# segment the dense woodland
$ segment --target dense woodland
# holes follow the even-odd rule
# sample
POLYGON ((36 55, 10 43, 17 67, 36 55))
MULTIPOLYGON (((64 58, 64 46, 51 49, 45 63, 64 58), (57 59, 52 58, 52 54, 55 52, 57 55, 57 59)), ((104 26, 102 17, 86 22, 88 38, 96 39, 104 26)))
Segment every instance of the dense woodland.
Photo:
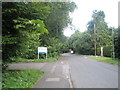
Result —
POLYGON ((15 61, 11 58, 15 58, 18 57, 30 59, 37 58, 37 48, 40 47, 48 47, 48 57, 55 57, 59 55, 66 38, 67 37, 63 36, 63 29, 65 26, 66 28, 68 24, 71 24, 71 20, 69 16, 69 13, 74 11, 74 10, 76 7, 75 3, 71 2, 30 2, 26 3, 22 2, 3 2, 2 5, 2 31, 2 50, 3 60, 3 64, 15 61))
POLYGON ((68 47, 72 49, 76 53, 86 55, 95 55, 95 49, 94 45, 96 42, 96 55, 101 56, 111 57, 114 58, 120 58, 120 46, 119 48, 120 44, 120 36, 119 38, 120 34, 120 28, 108 27, 107 23, 105 21, 105 13, 103 11, 99 11, 95 10, 92 15, 92 20, 88 22, 87 26, 87 30, 84 32, 80 32, 78 29, 67 41, 68 47), (101 51, 101 46, 103 49, 103 51, 101 51), (102 54, 100 53, 103 52, 102 54))
POLYGON ((105 13, 102 11, 93 11, 92 20, 88 22, 87 27, 88 30, 84 32, 83 33, 78 30, 70 37, 69 38, 64 36, 63 33, 64 28, 71 24, 72 20, 70 18, 68 13, 73 12, 76 7, 76 4, 72 2, 30 2, 26 3, 22 2, 3 2, 2 5, 2 45, 3 65, 7 64, 6 63, 14 62, 14 60, 17 60, 12 58, 18 58, 16 57, 31 59, 37 58, 37 48, 42 46, 47 47, 48 47, 48 57, 54 57, 59 56, 61 52, 68 52, 73 49, 75 53, 82 54, 94 55, 94 42, 96 42, 96 46, 97 55, 100 55, 100 48, 103 47, 104 52, 104 56, 112 57, 113 55, 113 45, 114 43, 115 58, 120 58, 120 32, 120 28, 118 28, 108 27, 107 24, 104 19, 105 19, 105 13), (95 28, 96 32, 94 34, 94 30, 95 28))

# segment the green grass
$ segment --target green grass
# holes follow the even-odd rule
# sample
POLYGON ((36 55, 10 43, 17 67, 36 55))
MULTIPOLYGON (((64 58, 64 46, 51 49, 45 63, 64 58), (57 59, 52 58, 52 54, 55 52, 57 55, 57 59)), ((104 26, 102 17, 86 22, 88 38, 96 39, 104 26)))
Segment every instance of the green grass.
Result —
POLYGON ((89 56, 89 58, 93 59, 104 62, 116 65, 119 65, 120 67, 120 63, 117 62, 120 61, 115 59, 114 61, 112 58, 106 57, 97 56, 99 57, 91 56, 89 56))
POLYGON ((6 71, 3 73, 3 79, 2 77, 3 81, 2 84, 2 88, 32 88, 35 83, 42 77, 44 73, 43 72, 39 70, 29 69, 25 70, 15 69, 11 69, 6 71))
POLYGON ((92 55, 82 55, 78 54, 81 56, 94 56, 92 55))
POLYGON ((28 59, 18 58, 14 58, 13 61, 16 62, 53 62, 57 61, 58 58, 55 58, 51 57, 47 59, 28 59))
POLYGON ((94 56, 92 55, 85 55, 81 54, 77 54, 75 55, 86 56, 94 56))

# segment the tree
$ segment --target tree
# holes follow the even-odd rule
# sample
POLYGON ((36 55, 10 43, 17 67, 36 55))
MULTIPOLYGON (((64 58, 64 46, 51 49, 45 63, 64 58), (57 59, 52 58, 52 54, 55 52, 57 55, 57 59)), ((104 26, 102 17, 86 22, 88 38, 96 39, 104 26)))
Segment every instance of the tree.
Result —
POLYGON ((82 33, 78 31, 77 31, 72 35, 71 36, 68 40, 69 49, 73 50, 75 53, 82 54, 89 54, 87 55, 93 54, 93 50, 92 49, 93 45, 92 41, 91 37, 92 38, 90 34, 88 32, 84 32, 82 33))
MULTIPOLYGON (((89 32, 94 35, 93 39, 96 41, 93 41, 97 44, 98 50, 101 46, 101 51, 105 50, 104 49, 104 47, 105 47, 112 44, 112 40, 111 42, 112 39, 110 34, 109 36, 109 32, 110 32, 108 27, 107 24, 104 19, 105 17, 105 15, 103 11, 99 11, 95 10, 94 12, 93 10, 93 16, 92 14, 93 21, 92 19, 89 23, 88 21, 87 27, 89 32), (95 24, 95 28, 94 26, 95 24)), ((101 52, 101 56, 103 56, 103 52, 101 52)))
POLYGON ((120 59, 120 27, 118 27, 118 28, 114 30, 114 42, 115 54, 115 58, 116 58, 120 59))
POLYGON ((3 20, 2 18, 3 27, 2 25, 3 31, 3 49, 3 62, 7 62, 12 60, 10 60, 11 57, 15 57, 19 55, 19 56, 24 54, 26 54, 22 52, 29 52, 29 49, 34 49, 34 47, 28 49, 28 47, 32 44, 36 42, 37 46, 35 47, 39 46, 40 42, 39 41, 41 40, 36 41, 35 40, 36 37, 36 40, 39 39, 41 34, 48 33, 47 29, 46 29, 44 24, 42 20, 39 20, 45 18, 45 15, 44 18, 42 14, 48 14, 49 7, 43 6, 46 4, 42 3, 35 3, 29 2, 31 3, 26 4, 22 2, 3 2, 2 5, 3 9, 2 12, 3 20), (43 8, 45 9, 41 11, 41 13, 37 10, 41 8, 42 10, 43 8), (32 41, 32 43, 27 43, 31 41, 32 41), (32 23, 29 22, 31 21, 32 23), (12 54, 11 52, 12 50, 12 54), (28 51, 25 51, 26 50, 28 51))
POLYGON ((63 34, 63 29, 68 26, 69 23, 70 25, 71 21, 71 20, 69 16, 69 12, 75 11, 74 10, 76 7, 75 3, 71 2, 50 2, 52 3, 47 3, 47 5, 51 7, 50 13, 51 12, 48 16, 45 21, 46 26, 49 31, 50 35, 49 33, 50 37, 54 37, 61 38, 61 37, 63 34))
POLYGON ((14 60, 10 58, 19 57, 17 56, 24 58, 36 58, 37 51, 37 47, 40 46, 52 47, 50 53, 57 53, 61 50, 60 49, 62 46, 61 42, 63 34, 63 28, 65 27, 70 23, 69 12, 72 12, 75 8, 76 7, 75 3, 71 2, 55 2, 57 3, 49 2, 30 2, 26 3, 22 2, 3 2, 2 5, 2 12, 3 20, 2 18, 3 27, 2 25, 3 32, 2 36, 3 56, 3 63, 13 62, 11 61, 14 60))

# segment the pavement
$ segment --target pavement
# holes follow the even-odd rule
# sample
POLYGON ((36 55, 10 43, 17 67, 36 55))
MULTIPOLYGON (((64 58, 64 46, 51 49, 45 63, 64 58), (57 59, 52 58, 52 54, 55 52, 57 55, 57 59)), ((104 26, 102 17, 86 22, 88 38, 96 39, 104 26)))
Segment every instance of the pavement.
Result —
POLYGON ((76 55, 70 54, 63 54, 59 59, 58 61, 49 63, 25 63, 11 64, 10 63, 9 68, 30 68, 39 69, 45 72, 45 74, 40 81, 39 79, 38 81, 33 88, 118 88, 118 66, 117 66, 102 62, 91 59, 88 58, 88 57, 76 55))
POLYGON ((39 69, 43 71, 44 71, 45 75, 41 78, 43 79, 38 80, 38 81, 33 88, 69 88, 71 87, 72 89, 72 85, 70 79, 69 66, 67 60, 66 61, 64 56, 62 56, 62 58, 61 56, 57 62, 40 63, 19 63, 9 64, 9 68, 17 68, 32 69, 39 69))

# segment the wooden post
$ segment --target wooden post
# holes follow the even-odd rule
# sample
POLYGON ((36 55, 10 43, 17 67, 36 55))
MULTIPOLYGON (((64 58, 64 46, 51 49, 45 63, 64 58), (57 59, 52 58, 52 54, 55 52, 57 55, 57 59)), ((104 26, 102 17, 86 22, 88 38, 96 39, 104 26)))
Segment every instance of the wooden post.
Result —
POLYGON ((112 46, 113 51, 112 49, 112 53, 113 61, 115 59, 115 55, 114 48, 114 32, 112 27, 112 42, 113 48, 112 46))
POLYGON ((95 51, 94 55, 96 56, 96 35, 95 24, 94 25, 94 47, 95 51))
POLYGON ((39 51, 38 53, 38 60, 39 58, 39 51))
POLYGON ((103 47, 101 47, 101 56, 103 56, 103 47))
POLYGON ((46 60, 47 58, 47 51, 46 53, 46 60))

